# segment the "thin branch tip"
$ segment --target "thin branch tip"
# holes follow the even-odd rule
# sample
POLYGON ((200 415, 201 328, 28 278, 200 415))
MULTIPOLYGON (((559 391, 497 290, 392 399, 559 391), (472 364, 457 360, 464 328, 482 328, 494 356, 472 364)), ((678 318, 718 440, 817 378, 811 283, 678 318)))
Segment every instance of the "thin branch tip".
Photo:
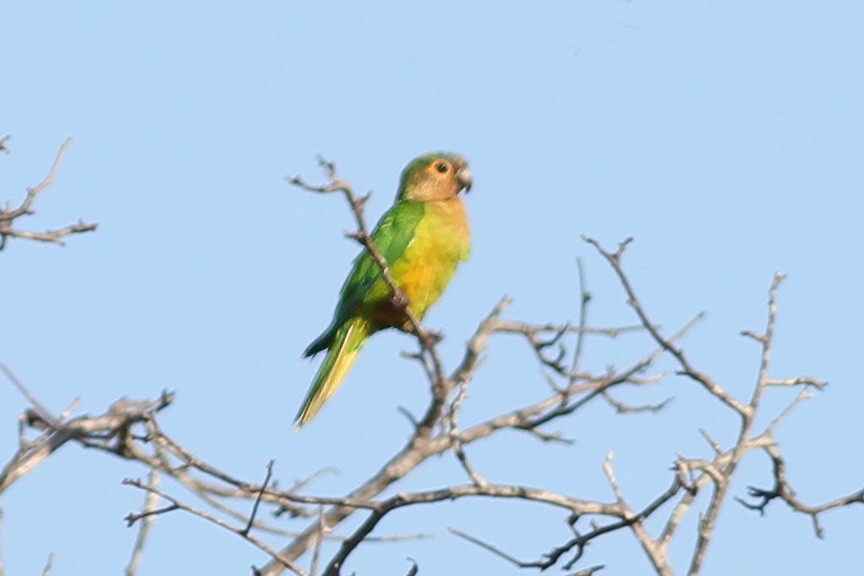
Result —
POLYGON ((87 223, 79 219, 78 223, 54 230, 49 229, 44 232, 36 232, 13 226, 18 219, 34 214, 33 206, 38 195, 46 189, 54 184, 61 165, 73 141, 69 137, 60 147, 56 156, 47 174, 39 184, 27 188, 25 197, 18 207, 12 208, 0 209, 0 251, 6 246, 9 238, 19 238, 60 245, 64 245, 64 238, 70 235, 96 231, 98 224, 94 223, 87 223))

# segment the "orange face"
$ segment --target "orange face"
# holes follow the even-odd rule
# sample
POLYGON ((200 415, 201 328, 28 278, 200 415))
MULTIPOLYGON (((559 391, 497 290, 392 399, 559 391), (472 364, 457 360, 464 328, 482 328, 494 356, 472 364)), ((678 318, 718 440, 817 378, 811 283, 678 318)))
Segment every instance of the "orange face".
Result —
POLYGON ((415 159, 408 167, 403 174, 399 199, 418 201, 428 201, 445 200, 453 197, 463 190, 469 190, 472 182, 472 176, 465 159, 458 155, 446 153, 433 153, 415 159))

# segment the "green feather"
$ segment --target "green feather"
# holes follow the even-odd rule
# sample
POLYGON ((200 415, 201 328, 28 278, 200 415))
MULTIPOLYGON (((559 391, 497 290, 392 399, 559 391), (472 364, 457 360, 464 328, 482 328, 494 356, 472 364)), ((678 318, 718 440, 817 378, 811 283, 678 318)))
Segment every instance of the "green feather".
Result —
MULTIPOLYGON (((331 324, 304 352, 304 356, 309 357, 331 347, 340 327, 366 307, 389 295, 389 291, 378 264, 367 250, 363 250, 354 261, 352 270, 342 287, 338 304, 331 324)), ((391 267, 406 252, 424 215, 425 205, 419 202, 400 201, 384 215, 371 236, 373 244, 391 267)))
POLYGON ((368 323, 359 317, 345 324, 339 328, 334 336, 334 341, 308 392, 303 404, 295 419, 297 423, 298 428, 312 419, 326 401, 336 390, 354 363, 361 347, 370 334, 368 323))

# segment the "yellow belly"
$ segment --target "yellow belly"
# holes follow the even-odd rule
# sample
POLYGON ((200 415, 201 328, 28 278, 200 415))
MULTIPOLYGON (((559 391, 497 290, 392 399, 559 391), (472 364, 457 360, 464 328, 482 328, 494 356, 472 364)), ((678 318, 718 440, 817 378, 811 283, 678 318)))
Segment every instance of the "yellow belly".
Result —
MULTIPOLYGON (((429 307, 437 301, 451 279, 459 262, 466 259, 470 251, 470 234, 467 215, 460 197, 445 201, 429 202, 423 218, 417 228, 413 239, 402 256, 392 264, 391 272, 395 281, 401 286, 409 300, 412 311, 421 319, 429 307)), ((392 307, 382 303, 375 315, 381 325, 400 326, 404 324, 404 319, 396 315, 392 307)))

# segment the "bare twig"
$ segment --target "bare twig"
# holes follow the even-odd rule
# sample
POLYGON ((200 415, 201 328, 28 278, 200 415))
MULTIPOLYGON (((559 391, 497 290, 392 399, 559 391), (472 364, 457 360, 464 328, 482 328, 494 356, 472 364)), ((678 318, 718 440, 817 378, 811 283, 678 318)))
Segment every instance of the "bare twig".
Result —
MULTIPOLYGON (((107 445, 115 441, 114 447, 123 446, 123 441, 133 424, 144 421, 171 403, 173 396, 166 393, 154 402, 135 402, 124 400, 116 402, 107 413, 98 417, 83 416, 63 422, 45 420, 40 411, 27 411, 24 415, 29 426, 46 431, 31 443, 20 446, 18 451, 0 472, 0 495, 4 492, 9 486, 41 464, 56 450, 71 440, 79 441, 85 444, 91 439, 98 440, 107 445)), ((122 454, 122 450, 116 450, 118 454, 122 454)))
POLYGON ((628 238, 621 242, 615 252, 610 252, 605 249, 593 238, 582 236, 585 241, 596 248, 601 255, 610 263, 628 297, 627 302, 636 314, 643 326, 659 345, 676 359, 681 367, 681 373, 689 377, 700 384, 709 392, 735 411, 742 415, 746 414, 749 410, 748 406, 727 393, 719 384, 707 375, 697 370, 690 362, 684 351, 662 336, 655 324, 651 322, 636 295, 627 276, 623 270, 621 262, 626 247, 632 242, 633 238, 628 238))
POLYGON ((484 549, 514 565, 519 568, 533 568, 538 567, 542 568, 542 566, 537 566, 537 561, 522 561, 509 554, 493 545, 451 526, 448 531, 458 537, 463 539, 484 549))
POLYGON ((144 549, 150 530, 155 518, 150 512, 156 510, 159 502, 159 497, 156 491, 159 485, 159 470, 154 468, 150 470, 148 477, 147 484, 149 487, 154 489, 146 492, 144 504, 142 508, 142 515, 138 533, 130 560, 125 570, 125 576, 135 576, 138 572, 143 556, 144 549))
POLYGON ((265 478, 258 493, 255 498, 251 513, 249 515, 248 521, 245 527, 242 531, 242 535, 245 537, 253 527, 259 506, 261 502, 261 499, 271 479, 274 462, 271 458, 267 465, 265 478))
POLYGON ((318 507, 318 517, 319 517, 317 538, 313 547, 311 563, 310 564, 310 575, 315 576, 318 574, 318 569, 323 542, 328 531, 328 526, 327 526, 323 516, 324 506, 322 505, 318 507))
POLYGON ((4 567, 2 551, 3 547, 2 528, 3 530, 4 517, 2 508, 0 508, 0 576, 5 576, 5 571, 4 567))
POLYGON ((138 479, 127 478, 123 480, 123 484, 133 486, 148 492, 154 492, 160 497, 170 502, 171 506, 162 510, 152 511, 145 516, 145 513, 137 514, 130 514, 125 518, 130 526, 147 516, 164 513, 176 510, 182 510, 232 532, 248 541, 278 561, 286 568, 292 571, 299 576, 308 576, 308 573, 295 564, 252 534, 245 531, 245 528, 236 527, 209 513, 189 505, 158 489, 142 482, 138 479))
POLYGON ((614 407, 617 413, 622 414, 633 414, 649 412, 653 414, 662 410, 672 402, 671 396, 658 403, 652 403, 634 406, 626 404, 614 398, 608 390, 603 390, 602 395, 607 402, 614 407))
POLYGON ((584 349, 588 314, 588 306, 592 297, 587 288, 586 279, 586 275, 581 257, 576 259, 579 287, 579 311, 578 334, 570 370, 574 374, 578 373, 581 362, 584 349))
MULTIPOLYGON (((408 301, 400 302, 401 289, 391 280, 388 265, 370 239, 362 210, 368 196, 358 197, 329 161, 318 159, 329 184, 314 187, 298 177, 288 180, 298 187, 318 193, 340 192, 348 201, 358 226, 352 235, 376 261, 398 307, 402 308, 421 349, 409 356, 420 362, 431 391, 425 409, 407 415, 411 433, 399 450, 355 488, 342 497, 302 495, 319 472, 284 489, 272 477, 272 460, 262 483, 249 483, 196 456, 159 426, 156 414, 171 402, 170 394, 154 402, 117 401, 105 415, 72 417, 72 406, 56 418, 0 363, 1 369, 32 406, 22 418, 19 450, 0 472, 0 493, 70 440, 90 449, 140 463, 151 471, 150 482, 126 479, 125 483, 147 492, 147 501, 141 511, 127 515, 128 524, 142 523, 136 553, 142 551, 145 527, 159 515, 180 510, 239 535, 271 558, 268 564, 253 573, 271 576, 286 571, 307 575, 297 564, 299 556, 311 553, 310 574, 325 562, 324 575, 340 575, 352 553, 365 543, 417 537, 413 535, 390 537, 373 535, 382 520, 397 511, 429 504, 480 498, 523 501, 548 506, 562 514, 572 532, 533 561, 522 561, 497 546, 453 528, 450 532, 517 566, 542 570, 556 565, 568 571, 582 561, 594 540, 621 530, 632 533, 654 571, 661 576, 673 574, 668 548, 687 514, 699 505, 698 529, 688 569, 690 575, 700 574, 719 514, 740 461, 752 451, 764 451, 773 463, 773 487, 764 489, 750 487, 748 507, 763 513, 771 500, 779 500, 811 518, 817 535, 822 537, 821 512, 864 502, 864 489, 813 507, 798 500, 787 479, 785 463, 773 436, 781 421, 815 389, 825 384, 809 376, 775 380, 768 375, 777 313, 776 295, 783 276, 776 276, 769 291, 768 318, 765 333, 745 332, 762 347, 758 377, 748 404, 734 397, 715 380, 695 367, 681 346, 681 340, 702 317, 700 313, 671 336, 652 321, 635 294, 621 261, 629 240, 623 241, 614 252, 603 249, 596 241, 586 238, 612 266, 640 323, 636 326, 597 328, 588 325, 589 290, 579 261, 579 324, 558 323, 536 324, 501 319, 510 301, 503 297, 478 325, 454 369, 446 371, 435 347, 436 337, 413 319, 408 301), (602 467, 614 498, 610 501, 591 500, 534 486, 497 483, 481 475, 468 457, 469 446, 504 430, 524 431, 545 442, 567 442, 560 432, 546 430, 595 400, 606 401, 619 412, 659 411, 669 400, 632 407, 617 400, 619 388, 664 383, 667 375, 655 372, 657 359, 668 354, 682 374, 736 415, 740 425, 734 441, 719 442, 706 430, 700 430, 707 443, 708 457, 677 457, 666 489, 641 507, 632 506, 612 467, 611 450, 602 467), (527 344, 550 388, 540 385, 543 396, 461 428, 459 416, 493 335, 516 334, 527 344), (593 375, 583 367, 582 359, 591 337, 615 337, 631 331, 647 331, 654 347, 634 362, 593 375), (393 487, 432 456, 452 453, 470 481, 421 491, 393 493, 393 487), (770 421, 764 432, 754 434, 753 423, 768 387, 801 386, 801 393, 770 421), (209 508, 202 509, 158 489, 156 473, 174 479, 209 508), (258 519, 269 507, 282 522, 303 521, 300 533, 272 526, 258 519), (259 531, 293 538, 280 550, 261 539, 259 531), (325 538, 342 542, 331 559, 322 558, 325 538), (362 516, 349 535, 334 534, 353 515, 362 516)), ((595 564, 570 575, 589 576, 603 568, 595 564)), ((408 576, 420 571, 413 560, 408 576)), ((130 560, 130 575, 138 566, 130 560)))
POLYGON ((51 576, 53 568, 54 552, 50 552, 48 556, 45 564, 42 571, 42 576, 51 576))
POLYGON ((764 451, 768 454, 773 466, 774 486, 769 489, 762 489, 752 486, 748 487, 748 492, 751 498, 755 498, 757 502, 751 503, 739 498, 737 500, 748 509, 755 510, 764 515, 766 508, 771 501, 778 499, 786 503, 792 510, 810 516, 815 535, 822 540, 825 536, 824 530, 819 521, 819 515, 826 511, 854 504, 864 504, 864 489, 852 493, 815 506, 805 504, 798 499, 787 478, 785 462, 775 444, 769 444, 764 447, 764 451))
MULTIPOLYGON (((0 208, 0 251, 4 248, 9 238, 22 238, 51 243, 63 244, 62 238, 72 234, 95 231, 98 225, 94 223, 86 223, 82 221, 59 229, 42 232, 27 231, 13 226, 14 222, 21 217, 34 214, 33 205, 38 194, 53 184, 63 160, 71 143, 71 139, 67 139, 61 146, 47 175, 39 184, 27 189, 27 193, 24 199, 18 207, 7 209, 0 208)), ((2 141, 2 149, 8 151, 6 144, 8 136, 2 141)))
POLYGON ((32 407, 39 412, 40 416, 49 422, 55 422, 57 419, 30 391, 8 366, 4 363, 0 361, 0 369, 12 384, 25 398, 32 407))

